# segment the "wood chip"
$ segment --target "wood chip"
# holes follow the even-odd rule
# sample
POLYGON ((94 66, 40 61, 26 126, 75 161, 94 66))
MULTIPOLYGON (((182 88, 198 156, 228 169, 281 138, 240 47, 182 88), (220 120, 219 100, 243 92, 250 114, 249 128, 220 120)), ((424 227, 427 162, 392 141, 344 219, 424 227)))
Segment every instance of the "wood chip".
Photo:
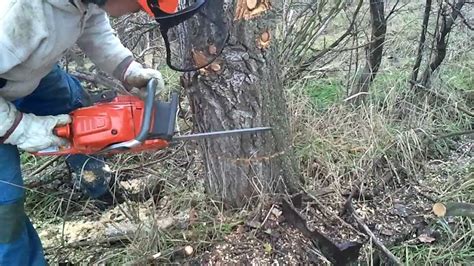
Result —
POLYGON ((189 256, 193 254, 194 250, 192 246, 186 246, 184 249, 186 255, 189 256))
POLYGON ((273 208, 271 212, 272 212, 273 215, 277 218, 281 216, 282 215, 282 211, 275 207, 276 208, 273 208))
POLYGON ((215 72, 219 72, 221 70, 221 66, 217 63, 212 63, 210 66, 211 69, 215 72))
POLYGON ((248 0, 246 1, 247 7, 250 11, 251 10, 255 9, 257 7, 258 1, 256 0, 248 0))
POLYGON ((210 45, 208 49, 209 53, 209 54, 213 55, 217 55, 217 47, 214 45, 210 45))

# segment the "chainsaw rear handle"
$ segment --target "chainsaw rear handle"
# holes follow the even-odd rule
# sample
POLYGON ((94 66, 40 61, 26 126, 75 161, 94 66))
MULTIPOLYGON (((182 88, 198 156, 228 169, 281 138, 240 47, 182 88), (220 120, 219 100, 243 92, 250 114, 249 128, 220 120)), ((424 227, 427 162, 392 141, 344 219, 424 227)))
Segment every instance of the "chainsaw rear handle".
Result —
POLYGON ((143 143, 147 138, 151 125, 152 121, 152 117, 154 102, 155 92, 161 90, 165 88, 157 88, 160 84, 157 79, 150 79, 147 85, 147 95, 145 101, 145 105, 144 112, 142 120, 142 126, 138 135, 132 140, 111 145, 105 148, 101 151, 99 153, 109 152, 113 150, 125 150, 130 149, 139 145, 143 143))

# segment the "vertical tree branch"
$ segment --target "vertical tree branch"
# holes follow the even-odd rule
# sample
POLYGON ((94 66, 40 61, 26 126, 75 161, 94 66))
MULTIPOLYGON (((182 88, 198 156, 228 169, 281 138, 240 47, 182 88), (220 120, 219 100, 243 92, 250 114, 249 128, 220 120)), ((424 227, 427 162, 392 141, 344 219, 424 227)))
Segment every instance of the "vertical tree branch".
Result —
POLYGON ((430 64, 428 68, 425 69, 421 83, 424 87, 428 87, 431 75, 437 70, 444 60, 446 56, 449 39, 449 35, 454 25, 454 23, 458 17, 462 8, 466 2, 465 0, 458 0, 454 6, 451 6, 451 10, 450 14, 447 14, 447 7, 443 8, 441 16, 441 23, 438 32, 436 36, 436 44, 435 55, 430 64))
POLYGON ((412 82, 411 88, 413 88, 414 84, 416 81, 418 77, 419 70, 421 63, 426 40, 426 35, 429 22, 430 14, 431 12, 432 0, 426 0, 422 29, 420 36, 419 44, 418 48, 417 57, 413 68, 411 80, 412 82))
POLYGON ((358 104, 363 99, 365 94, 360 92, 368 92, 371 83, 375 78, 381 64, 385 39, 387 27, 384 12, 384 0, 370 0, 370 8, 372 32, 371 35, 371 41, 366 49, 367 57, 367 61, 359 79, 358 84, 352 91, 351 95, 356 95, 361 94, 357 97, 353 97, 350 102, 358 104))

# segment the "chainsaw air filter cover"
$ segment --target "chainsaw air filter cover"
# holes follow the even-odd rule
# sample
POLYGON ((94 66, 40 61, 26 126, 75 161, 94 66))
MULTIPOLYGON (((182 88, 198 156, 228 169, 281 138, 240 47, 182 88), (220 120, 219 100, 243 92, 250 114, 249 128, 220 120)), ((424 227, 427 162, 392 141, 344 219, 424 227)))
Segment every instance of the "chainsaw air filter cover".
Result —
POLYGON ((170 14, 160 10, 159 6, 153 5, 152 0, 148 2, 151 9, 155 16, 155 20, 159 23, 162 36, 166 45, 167 59, 167 63, 169 67, 177 71, 194 71, 207 66, 213 62, 221 53, 226 43, 229 33, 229 24, 226 20, 223 14, 224 10, 219 11, 219 7, 223 8, 224 5, 223 0, 180 0, 177 12, 170 14), (203 40, 198 42, 192 40, 203 40))

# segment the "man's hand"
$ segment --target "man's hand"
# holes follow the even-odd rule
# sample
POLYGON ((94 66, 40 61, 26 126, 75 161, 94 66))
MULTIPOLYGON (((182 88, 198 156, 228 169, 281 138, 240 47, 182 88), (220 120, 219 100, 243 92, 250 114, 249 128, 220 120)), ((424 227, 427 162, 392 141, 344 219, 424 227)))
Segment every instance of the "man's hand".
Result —
POLYGON ((5 141, 6 144, 10 144, 18 146, 18 148, 29 152, 35 152, 54 146, 65 146, 68 142, 66 139, 60 138, 53 134, 53 130, 56 126, 63 125, 70 123, 71 119, 69 115, 47 116, 38 116, 31 114, 23 114, 21 121, 11 134, 5 141))
POLYGON ((124 77, 124 81, 128 86, 137 88, 141 90, 141 89, 145 88, 147 84, 150 79, 154 78, 158 80, 158 87, 157 94, 160 89, 164 88, 164 81, 160 72, 156 70, 148 68, 143 68, 143 66, 137 62, 133 61, 129 66, 125 72, 124 77))

